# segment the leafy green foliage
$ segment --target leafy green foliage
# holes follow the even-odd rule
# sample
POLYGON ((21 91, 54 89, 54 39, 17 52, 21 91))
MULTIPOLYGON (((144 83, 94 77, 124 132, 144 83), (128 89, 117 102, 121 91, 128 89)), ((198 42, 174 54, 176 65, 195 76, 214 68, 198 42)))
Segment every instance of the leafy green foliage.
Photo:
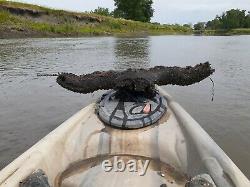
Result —
POLYGON ((225 29, 231 29, 244 27, 245 23, 244 24, 245 20, 245 10, 234 9, 227 11, 228 12, 222 14, 221 18, 222 26, 225 29))
POLYGON ((192 28, 192 24, 184 24, 183 26, 191 29, 192 28))
POLYGON ((248 14, 245 19, 245 28, 250 28, 250 12, 248 12, 248 14))
POLYGON ((195 24, 194 25, 194 30, 197 30, 201 31, 205 30, 205 23, 203 22, 199 22, 195 24))
POLYGON ((220 19, 220 17, 216 16, 216 18, 214 20, 210 21, 209 20, 206 24, 206 29, 209 29, 207 28, 212 29, 217 29, 222 27, 222 23, 220 19))
POLYGON ((234 9, 232 9, 227 11, 220 16, 216 16, 216 18, 206 23, 206 29, 228 29, 245 28, 250 28, 250 13, 246 14, 246 10, 234 9))
POLYGON ((153 1, 151 0, 114 0, 115 2, 116 9, 114 11, 114 16, 132 20, 146 22, 150 22, 151 18, 153 15, 154 11, 152 7, 153 1))
POLYGON ((93 11, 89 12, 92 13, 104 16, 112 16, 113 14, 114 13, 110 12, 108 8, 99 7, 93 11))

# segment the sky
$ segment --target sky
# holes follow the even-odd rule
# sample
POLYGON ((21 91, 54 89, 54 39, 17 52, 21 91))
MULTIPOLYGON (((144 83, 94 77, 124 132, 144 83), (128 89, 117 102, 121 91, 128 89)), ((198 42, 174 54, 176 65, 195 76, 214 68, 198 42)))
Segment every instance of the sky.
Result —
MULTIPOLYGON (((228 10, 234 8, 244 9, 245 10, 250 11, 250 0, 153 0, 153 7, 155 11, 154 16, 152 19, 153 22, 167 23, 171 24, 178 23, 180 24, 191 23, 193 24, 202 21, 207 21, 213 19, 217 15, 221 15, 223 11, 228 10)), ((94 9, 98 7, 98 6, 107 8, 114 9, 114 0, 14 0, 17 1, 46 6, 52 8, 68 10, 75 11, 89 11, 94 9)))

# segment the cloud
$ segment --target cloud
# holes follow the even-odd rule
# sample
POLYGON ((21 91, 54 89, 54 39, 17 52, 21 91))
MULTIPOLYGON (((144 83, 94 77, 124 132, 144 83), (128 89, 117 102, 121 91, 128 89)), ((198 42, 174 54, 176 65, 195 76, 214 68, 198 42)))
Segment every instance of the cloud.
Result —
POLYGON ((250 10, 250 5, 249 0, 226 0, 228 1, 222 0, 154 0, 154 4, 155 14, 153 20, 158 22, 165 23, 195 23, 199 21, 207 21, 214 18, 217 15, 221 15, 225 11, 233 8, 237 8, 241 9, 250 10))

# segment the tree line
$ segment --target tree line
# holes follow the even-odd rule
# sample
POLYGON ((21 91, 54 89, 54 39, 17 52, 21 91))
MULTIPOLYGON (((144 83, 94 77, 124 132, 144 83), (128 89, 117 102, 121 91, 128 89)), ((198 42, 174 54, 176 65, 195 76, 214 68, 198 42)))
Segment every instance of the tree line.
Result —
POLYGON ((220 16, 217 15, 213 20, 206 22, 198 22, 198 23, 194 25, 194 30, 206 30, 204 29, 211 30, 226 29, 226 30, 230 29, 241 28, 250 28, 250 12, 248 12, 245 10, 236 9, 232 9, 225 12, 220 16))
POLYGON ((130 1, 126 0, 114 0, 115 6, 116 7, 113 12, 108 10, 110 9, 106 8, 99 7, 93 11, 90 12, 93 13, 106 16, 112 16, 116 18, 122 18, 127 19, 144 22, 150 22, 151 18, 153 17, 154 9, 152 8, 153 0, 134 0, 130 1))
MULTIPOLYGON (((111 11, 107 8, 98 7, 98 8, 90 12, 97 14, 107 16, 111 16, 117 18, 121 18, 145 22, 149 22, 153 16, 154 10, 152 7, 153 3, 153 0, 138 0, 134 1, 120 0, 114 0, 115 7, 114 11, 111 11)), ((207 22, 199 22, 193 25, 193 29, 202 31, 203 30, 215 30, 224 29, 226 30, 238 28, 250 28, 250 13, 245 10, 236 9, 232 9, 225 12, 220 16, 217 15, 214 19, 207 22)), ((182 26, 192 28, 192 24, 185 24, 182 26)))

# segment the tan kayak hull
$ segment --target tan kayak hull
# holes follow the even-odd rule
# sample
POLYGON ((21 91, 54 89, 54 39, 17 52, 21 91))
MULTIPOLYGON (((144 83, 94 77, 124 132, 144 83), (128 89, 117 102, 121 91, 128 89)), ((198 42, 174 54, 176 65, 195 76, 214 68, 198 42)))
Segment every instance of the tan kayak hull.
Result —
POLYGON ((225 185, 228 186, 246 187, 250 186, 249 181, 229 158, 190 115, 163 90, 159 88, 161 93, 165 96, 168 102, 168 111, 158 123, 153 126, 137 130, 124 131, 108 127, 103 124, 95 113, 95 104, 90 105, 80 111, 53 131, 23 154, 0 172, 0 186, 18 187, 21 180, 22 181, 33 172, 39 169, 43 170, 48 177, 49 184, 54 187, 60 186, 64 187, 69 186, 97 186, 101 184, 104 186, 138 186, 138 184, 145 186, 159 186, 163 184, 170 186, 184 186, 188 179, 187 176, 193 176, 202 173, 209 173, 214 180, 217 186, 225 185), (119 156, 119 158, 125 161, 130 159, 141 160, 150 160, 150 165, 145 175, 141 176, 126 171, 122 172, 105 172, 101 167, 102 161, 106 159, 113 161, 114 156, 119 156))

